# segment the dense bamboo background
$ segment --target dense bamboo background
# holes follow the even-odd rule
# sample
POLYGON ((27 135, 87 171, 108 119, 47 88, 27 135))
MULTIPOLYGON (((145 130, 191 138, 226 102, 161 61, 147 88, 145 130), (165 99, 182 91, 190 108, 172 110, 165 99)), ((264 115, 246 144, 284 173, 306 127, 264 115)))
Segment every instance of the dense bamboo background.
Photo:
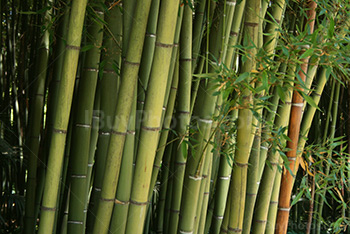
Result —
POLYGON ((287 230, 310 234, 350 232, 349 184, 350 92, 348 87, 350 54, 350 3, 345 0, 196 0, 105 0, 7 0, 0 4, 0 150, 1 233, 64 233, 189 234, 250 234, 286 234, 287 230))

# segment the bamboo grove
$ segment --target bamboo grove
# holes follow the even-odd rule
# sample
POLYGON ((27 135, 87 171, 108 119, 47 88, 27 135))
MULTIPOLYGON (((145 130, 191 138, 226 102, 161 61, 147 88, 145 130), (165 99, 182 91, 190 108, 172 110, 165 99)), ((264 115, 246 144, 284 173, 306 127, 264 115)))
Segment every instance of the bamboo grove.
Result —
POLYGON ((250 234, 285 234, 289 231, 312 234, 350 232, 350 156, 350 91, 349 87, 350 39, 350 3, 345 0, 180 0, 27 0, 7 0, 0 4, 0 131, 1 165, 0 175, 1 233, 77 234, 84 233, 149 234, 153 233, 176 234, 250 234))

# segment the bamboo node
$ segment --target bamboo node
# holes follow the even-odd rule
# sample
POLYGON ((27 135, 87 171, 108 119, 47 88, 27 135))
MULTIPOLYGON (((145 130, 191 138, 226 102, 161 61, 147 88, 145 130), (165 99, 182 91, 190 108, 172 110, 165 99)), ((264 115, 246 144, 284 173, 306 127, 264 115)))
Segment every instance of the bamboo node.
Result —
POLYGON ((268 147, 261 145, 260 148, 264 150, 268 150, 268 147))
POLYGON ((115 204, 125 205, 129 204, 129 201, 123 201, 116 199, 115 200, 115 204))
POLYGON ((214 121, 210 119, 200 119, 202 118, 198 119, 198 121, 205 123, 210 124, 214 121))
POLYGON ((86 175, 72 174, 71 177, 74 178, 82 179, 86 178, 86 175))
POLYGON ((67 131, 66 130, 53 128, 53 132, 61 134, 67 134, 67 131))
POLYGON ((260 223, 266 223, 268 221, 266 220, 255 220, 255 222, 260 223))
POLYGON ((41 206, 41 210, 44 211, 56 211, 56 207, 50 208, 52 207, 41 206))
POLYGON ((181 165, 179 166, 183 165, 186 165, 186 162, 175 162, 175 165, 181 165))
POLYGON ((179 214, 181 212, 178 210, 170 209, 169 211, 173 213, 179 214))
POLYGON ((131 135, 135 135, 136 132, 134 130, 130 130, 126 132, 128 133, 127 134, 131 135))
POLYGON ((100 130, 99 133, 100 135, 109 136, 110 134, 111 133, 107 131, 107 132, 100 130))
POLYGON ((290 208, 285 208, 280 207, 278 208, 280 211, 289 212, 290 210, 290 208))
POLYGON ((228 233, 228 230, 223 228, 221 228, 221 232, 226 233, 228 233))
POLYGON ((209 195, 209 192, 204 192, 204 196, 209 195))
POLYGON ((155 45, 159 47, 167 48, 171 48, 174 47, 174 44, 167 44, 159 42, 156 42, 155 45))
POLYGON ((219 216, 213 215, 214 218, 218 220, 223 220, 224 217, 223 216, 219 216))
POLYGON ((233 31, 231 31, 230 34, 230 36, 238 36, 238 33, 233 31))
POLYGON ((113 198, 114 199, 102 198, 101 196, 100 201, 107 202, 114 202, 115 199, 113 198))
POLYGON ((161 127, 150 127, 142 126, 141 128, 148 131, 160 131, 161 129, 161 127))
POLYGON ((83 222, 82 221, 78 221, 68 220, 67 223, 70 224, 74 224, 83 225, 83 222))
POLYGON ((226 4, 230 6, 235 6, 236 5, 236 1, 227 1, 226 4))
POLYGON ((105 69, 103 71, 104 74, 115 74, 117 73, 113 70, 105 69))
POLYGON ((230 176, 220 176, 219 179, 224 180, 229 180, 230 176))
POLYGON ((81 47, 80 46, 70 45, 66 45, 66 49, 76 50, 80 51, 81 47))
POLYGON ((146 33, 145 35, 152 38, 156 38, 156 34, 150 33, 146 33))
POLYGON ((179 233, 186 234, 191 234, 194 232, 192 231, 186 231, 179 229, 179 233))
POLYGON ((95 10, 95 13, 102 15, 104 15, 104 12, 103 11, 95 10))
POLYGON ((148 201, 144 202, 137 202, 133 200, 130 199, 130 203, 134 205, 140 206, 144 206, 148 204, 149 202, 148 201))
POLYGON ((111 134, 116 135, 125 135, 123 136, 127 135, 127 132, 120 132, 112 130, 111 133, 111 134))
POLYGON ((191 62, 194 60, 191 58, 182 58, 178 60, 181 62, 191 62))
POLYGON ((248 165, 248 163, 241 163, 235 162, 236 165, 240 167, 247 167, 248 165))
POLYGON ((78 124, 80 123, 76 124, 76 127, 89 128, 91 128, 91 125, 89 124, 78 124))
POLYGON ((301 103, 292 103, 292 106, 300 107, 304 107, 304 103, 303 102, 301 103))
POLYGON ((201 180, 204 178, 202 177, 198 177, 189 175, 189 179, 195 180, 196 181, 201 180))
POLYGON ((95 187, 94 186, 94 190, 97 191, 101 191, 101 188, 95 187))
POLYGON ((93 72, 99 72, 99 70, 95 68, 85 68, 82 70, 86 71, 93 72))
POLYGON ((270 204, 278 204, 278 201, 270 201, 270 204))
POLYGON ((242 229, 238 228, 236 228, 228 227, 228 230, 232 232, 237 232, 238 233, 242 232, 242 229))
POLYGON ((250 22, 245 22, 245 24, 244 22, 245 26, 253 27, 257 27, 258 25, 258 23, 250 22))
POLYGON ((257 195, 258 194, 252 193, 248 193, 245 195, 253 197, 257 195))
POLYGON ((186 111, 176 111, 176 113, 181 114, 190 114, 190 112, 186 111))
POLYGON ((124 63, 125 65, 128 64, 132 66, 140 66, 140 63, 132 62, 125 60, 124 63))

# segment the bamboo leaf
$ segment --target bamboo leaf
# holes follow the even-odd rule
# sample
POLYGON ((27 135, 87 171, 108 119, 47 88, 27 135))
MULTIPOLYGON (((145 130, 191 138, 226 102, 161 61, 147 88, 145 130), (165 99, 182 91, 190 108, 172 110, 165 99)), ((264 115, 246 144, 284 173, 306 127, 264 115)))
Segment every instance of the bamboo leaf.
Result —
POLYGON ((302 59, 306 58, 310 56, 314 53, 314 49, 312 48, 311 48, 307 50, 301 55, 300 59, 302 59))
POLYGON ((248 78, 249 76, 249 72, 245 72, 241 74, 240 74, 238 78, 234 81, 234 84, 236 84, 248 78))
POLYGON ((312 98, 308 95, 302 92, 300 92, 301 94, 304 98, 307 103, 311 106, 321 111, 318 106, 315 102, 313 98, 312 98))
POLYGON ((304 190, 301 190, 293 200, 291 204, 291 206, 295 205, 300 199, 304 193, 304 190))

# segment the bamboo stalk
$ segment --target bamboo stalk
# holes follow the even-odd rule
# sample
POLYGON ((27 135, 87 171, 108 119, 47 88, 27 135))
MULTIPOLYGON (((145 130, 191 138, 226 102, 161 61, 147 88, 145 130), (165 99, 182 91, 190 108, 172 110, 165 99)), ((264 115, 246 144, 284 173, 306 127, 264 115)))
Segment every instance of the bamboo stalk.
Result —
POLYGON ((158 141, 162 114, 169 70, 171 62, 172 51, 175 33, 176 24, 172 23, 177 20, 178 7, 179 1, 166 1, 161 4, 159 18, 161 19, 158 24, 156 45, 147 94, 144 111, 144 120, 142 124, 135 169, 134 179, 132 189, 128 216, 128 220, 125 233, 141 233, 145 219, 148 200, 148 195, 152 173, 152 169, 158 141))
POLYGON ((121 85, 119 91, 115 117, 111 133, 110 141, 107 154, 106 165, 101 192, 101 196, 98 207, 97 214, 94 225, 93 233, 100 234, 109 232, 108 231, 110 220, 112 213, 116 190, 119 176, 122 154, 130 116, 136 88, 141 55, 147 23, 144 19, 148 18, 151 2, 151 0, 136 3, 135 13, 133 20, 133 26, 130 33, 130 38, 134 38, 129 43, 126 58, 124 62, 121 78, 121 85))
MULTIPOLYGON (((97 83, 100 58, 100 49, 102 42, 103 36, 102 32, 103 26, 101 23, 95 21, 90 24, 88 28, 88 32, 90 35, 89 40, 86 42, 95 46, 86 52, 86 56, 83 67, 82 77, 79 82, 73 129, 72 136, 70 159, 70 191, 68 223, 67 229, 68 233, 83 233, 85 229, 85 205, 87 198, 86 188, 89 187, 87 176, 92 124, 93 108, 97 83)), ((95 11, 103 21, 103 13, 98 7, 95 11)))
POLYGON ((118 45, 121 41, 120 36, 122 32, 121 24, 116 23, 122 21, 122 16, 119 8, 115 5, 106 15, 105 20, 108 26, 108 33, 104 34, 104 39, 103 43, 105 52, 102 53, 101 63, 105 65, 99 69, 103 70, 103 75, 99 83, 100 89, 101 89, 99 117, 99 134, 94 166, 95 170, 92 191, 88 210, 87 225, 87 233, 92 233, 94 222, 97 212, 105 168, 105 164, 112 126, 112 122, 115 111, 117 100, 116 95, 118 92, 120 84, 119 76, 114 67, 120 67, 121 52, 118 48, 118 45))
POLYGON ((187 141, 188 137, 188 126, 190 122, 190 100, 191 96, 192 64, 192 10, 187 4, 184 9, 180 39, 179 77, 178 94, 178 102, 176 108, 176 131, 179 139, 175 143, 173 150, 175 156, 174 173, 174 177, 172 195, 171 211, 170 216, 168 233, 176 233, 177 231, 179 216, 181 201, 181 196, 183 188, 183 178, 184 178, 188 147, 187 141))
MULTIPOLYGON (((251 91, 246 87, 242 92, 241 103, 242 109, 240 109, 238 114, 237 137, 236 136, 237 141, 234 164, 232 172, 232 182, 230 186, 232 189, 232 196, 237 198, 240 200, 231 200, 228 229, 228 233, 242 233, 242 228, 244 215, 245 199, 246 192, 247 172, 248 163, 252 142, 254 132, 252 126, 253 121, 252 112, 250 109, 253 104, 252 95, 251 91)), ((256 65, 255 56, 257 48, 256 47, 258 40, 258 29, 259 17, 258 13, 260 9, 260 1, 248 1, 246 5, 247 9, 245 17, 245 24, 246 36, 252 48, 248 50, 251 57, 243 64, 242 72, 248 72, 252 76, 251 71, 256 69, 256 65)))
POLYGON ((83 23, 85 15, 87 0, 76 0, 72 2, 71 15, 76 16, 70 18, 67 39, 67 43, 63 68, 61 83, 59 91, 59 96, 57 108, 59 109, 55 118, 53 132, 50 146, 50 150, 48 162, 48 169, 45 183, 45 187, 42 204, 39 231, 40 234, 51 233, 53 228, 58 193, 59 181, 62 165, 66 135, 69 117, 69 112, 71 105, 75 78, 77 67, 80 46, 81 40, 83 23))
POLYGON ((132 184, 133 172, 134 153, 135 143, 135 131, 136 107, 137 99, 135 94, 134 101, 130 118, 129 125, 126 137, 121 165, 120 174, 120 178, 118 182, 114 207, 110 226, 109 233, 124 233, 126 227, 130 196, 132 184))
MULTIPOLYGON (((35 209, 35 195, 37 183, 37 169, 41 130, 43 117, 44 97, 47 68, 49 56, 49 46, 50 42, 49 37, 49 30, 47 29, 42 36, 40 46, 38 57, 36 63, 36 77, 33 90, 35 96, 31 97, 31 100, 28 135, 30 134, 28 141, 28 150, 29 154, 28 159, 28 164, 27 187, 26 194, 24 230, 26 234, 34 233, 36 224, 35 209)), ((48 27, 51 20, 51 8, 45 12, 45 26, 48 27)))
MULTIPOLYGON (((292 101, 292 105, 288 136, 290 139, 287 144, 287 148, 292 149, 287 152, 287 156, 290 163, 289 166, 290 169, 295 175, 299 165, 295 163, 297 151, 297 146, 299 138, 300 130, 301 117, 303 108, 303 97, 297 92, 299 91, 294 91, 292 101)), ((292 190, 293 180, 293 175, 290 174, 288 170, 284 169, 284 174, 283 172, 280 191, 281 193, 279 197, 279 207, 276 224, 276 234, 285 234, 287 230, 289 216, 290 204, 290 199, 292 190)), ((314 28, 315 11, 317 4, 313 1, 309 1, 309 8, 307 12, 308 18, 309 32, 312 33, 314 28)), ((301 59, 302 62, 300 72, 299 70, 299 75, 302 81, 305 82, 305 75, 307 71, 308 63, 308 58, 304 58, 306 59, 301 59)), ((301 89, 297 85, 297 89, 301 89)))

